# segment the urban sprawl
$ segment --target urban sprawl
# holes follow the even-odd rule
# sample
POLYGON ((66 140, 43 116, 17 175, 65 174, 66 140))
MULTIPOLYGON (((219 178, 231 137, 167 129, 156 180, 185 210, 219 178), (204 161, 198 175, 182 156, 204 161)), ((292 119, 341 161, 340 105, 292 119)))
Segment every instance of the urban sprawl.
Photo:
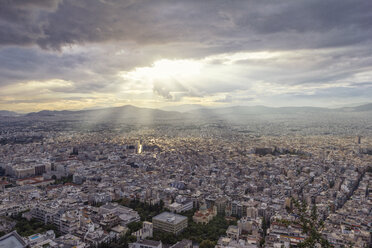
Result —
POLYGON ((0 148, 0 244, 12 244, 16 247, 114 247, 155 248, 166 247, 297 247, 309 237, 302 227, 299 213, 295 202, 306 203, 307 213, 316 208, 316 221, 322 223, 319 230, 323 238, 333 247, 370 247, 371 242, 372 204, 371 137, 331 135, 296 135, 276 136, 242 133, 228 137, 219 134, 202 136, 188 135, 163 135, 147 129, 142 131, 122 133, 104 131, 94 132, 64 131, 29 131, 26 138, 13 133, 2 133, 3 142, 0 148), (217 231, 207 234, 216 222, 221 224, 217 231))

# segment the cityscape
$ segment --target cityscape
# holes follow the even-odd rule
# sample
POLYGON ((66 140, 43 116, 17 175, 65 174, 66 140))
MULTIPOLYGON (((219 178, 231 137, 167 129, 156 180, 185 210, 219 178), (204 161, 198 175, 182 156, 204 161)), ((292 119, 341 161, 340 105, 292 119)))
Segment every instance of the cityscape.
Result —
MULTIPOLYGON (((22 235, 24 242, 32 247, 104 247, 98 245, 107 243, 109 247, 142 247, 159 247, 167 245, 171 247, 191 247, 198 244, 202 247, 265 247, 296 247, 309 237, 302 229, 294 204, 296 199, 302 200, 309 206, 316 206, 318 219, 324 223, 319 231, 332 247, 368 247, 371 240, 370 230, 371 226, 372 138, 369 134, 372 121, 371 110, 358 112, 358 107, 352 115, 360 115, 358 119, 344 120, 339 126, 326 128, 319 134, 317 128, 306 127, 302 130, 301 123, 291 122, 284 126, 274 120, 257 123, 259 115, 251 114, 255 120, 245 125, 218 120, 208 123, 194 118, 179 120, 167 119, 167 114, 174 118, 174 112, 146 109, 151 112, 156 111, 163 119, 157 118, 152 121, 158 124, 148 125, 136 122, 142 118, 129 118, 131 112, 140 113, 146 110, 126 106, 118 109, 125 112, 128 119, 110 119, 96 126, 76 127, 76 113, 43 112, 33 113, 23 116, 3 116, 0 153, 2 174, 0 215, 2 219, 1 232, 22 235), (215 226, 220 226, 215 232, 206 233, 215 226), (40 223, 40 228, 32 228, 33 223, 40 223), (272 126, 265 129, 261 125, 272 126)), ((350 115, 351 110, 340 109, 333 115, 350 115)), ((319 120, 313 127, 326 125, 319 120)), ((298 113, 294 112, 285 118, 296 117, 298 113)), ((320 119, 321 114, 314 114, 313 119, 320 119)), ((117 114, 119 110, 105 109, 117 114)))
POLYGON ((371 248, 372 244, 372 58, 371 50, 372 4, 367 1, 261 1, 155 0, 151 1, 81 0, 39 0, 21 1, 0 1, 0 248, 289 248, 296 247, 371 248))

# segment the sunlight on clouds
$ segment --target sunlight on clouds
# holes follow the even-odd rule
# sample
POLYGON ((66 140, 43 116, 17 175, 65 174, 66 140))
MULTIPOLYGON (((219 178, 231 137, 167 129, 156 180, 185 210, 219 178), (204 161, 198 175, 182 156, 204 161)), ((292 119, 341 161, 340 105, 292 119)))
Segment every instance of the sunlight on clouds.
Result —
MULTIPOLYGON (((263 51, 259 52, 252 52, 232 53, 210 56, 197 60, 178 60, 162 59, 154 62, 151 66, 141 67, 137 67, 130 71, 122 71, 117 75, 124 80, 121 87, 121 94, 134 93, 145 93, 153 92, 153 100, 161 98, 166 101, 189 103, 191 102, 196 103, 210 104, 219 100, 221 101, 225 98, 226 92, 234 88, 240 90, 251 89, 251 92, 264 92, 263 88, 252 89, 258 83, 252 75, 257 69, 247 67, 238 63, 241 61, 249 60, 254 61, 259 60, 259 61, 275 59, 288 55, 283 52, 274 52, 263 51)), ((243 99, 243 97, 239 97, 236 99, 243 99)))
POLYGON ((151 100, 162 99, 168 101, 179 101, 185 94, 189 94, 190 88, 194 80, 195 81, 200 80, 201 72, 203 68, 203 61, 189 60, 176 60, 162 59, 154 62, 151 66, 145 67, 138 67, 130 71, 124 72, 120 72, 119 76, 124 80, 121 87, 121 92, 123 97, 135 93, 135 96, 142 97, 146 95, 148 96, 146 98, 151 100))
POLYGON ((249 60, 264 60, 278 58, 287 55, 285 52, 275 52, 262 51, 258 52, 242 52, 230 54, 223 54, 207 57, 204 62, 209 62, 218 61, 218 60, 222 61, 222 64, 229 65, 233 64, 240 61, 249 60))
MULTIPOLYGON (((60 79, 53 79, 41 81, 27 81, 0 87, 0 108, 24 111, 47 109, 72 109, 115 106, 130 104, 142 107, 160 107, 169 105, 190 104, 198 104, 210 106, 228 104, 267 104, 271 98, 281 95, 314 95, 317 91, 341 87, 346 88, 353 87, 353 83, 366 81, 370 76, 369 72, 355 73, 353 77, 340 80, 332 75, 328 75, 321 83, 311 81, 313 74, 324 75, 323 70, 313 69, 314 63, 327 62, 324 51, 318 51, 318 55, 309 59, 310 55, 314 55, 314 51, 302 50, 292 51, 270 51, 227 53, 209 56, 199 59, 160 59, 147 66, 136 67, 131 70, 122 70, 112 75, 111 89, 101 92, 94 89, 84 92, 78 92, 77 82, 60 79), (306 67, 297 69, 299 63, 306 67), (303 83, 296 83, 300 78, 303 83), (263 98, 265 102, 261 102, 263 98)), ((71 48, 71 52, 76 52, 75 48, 71 48)))
POLYGON ((73 82, 59 79, 51 79, 53 80, 41 81, 34 81, 22 82, 17 84, 5 86, 1 88, 0 93, 1 91, 0 95, 15 95, 19 94, 26 95, 31 95, 38 94, 49 93, 54 90, 60 90, 68 88, 73 86, 73 82))
POLYGON ((162 59, 154 62, 152 66, 148 67, 140 67, 136 68, 132 71, 126 72, 121 72, 120 76, 125 79, 129 79, 139 81, 149 81, 166 79, 173 78, 178 78, 183 79, 193 77, 198 75, 203 65, 201 62, 193 60, 174 60, 162 59))

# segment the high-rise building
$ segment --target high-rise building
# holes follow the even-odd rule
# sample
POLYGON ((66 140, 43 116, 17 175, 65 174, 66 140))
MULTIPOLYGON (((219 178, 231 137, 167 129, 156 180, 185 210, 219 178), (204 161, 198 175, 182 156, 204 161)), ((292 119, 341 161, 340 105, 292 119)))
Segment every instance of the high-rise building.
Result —
POLYGON ((361 136, 357 136, 357 139, 356 137, 357 144, 361 144, 361 139, 362 137, 361 136))
POLYGON ((137 149, 137 153, 140 154, 142 153, 143 149, 142 141, 140 140, 139 140, 136 147, 137 149))

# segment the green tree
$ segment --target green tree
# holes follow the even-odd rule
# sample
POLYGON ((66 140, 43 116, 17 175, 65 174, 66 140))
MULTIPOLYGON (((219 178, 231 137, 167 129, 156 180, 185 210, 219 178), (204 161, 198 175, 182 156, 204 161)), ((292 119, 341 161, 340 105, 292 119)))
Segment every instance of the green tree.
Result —
POLYGON ((128 242, 131 243, 136 242, 137 241, 137 237, 132 235, 131 234, 128 238, 128 242))
POLYGON ((128 224, 127 227, 129 228, 130 232, 131 233, 135 232, 141 229, 142 227, 142 222, 132 222, 128 224))
POLYGON ((213 248, 215 247, 215 243, 209 240, 204 240, 200 243, 199 247, 202 248, 213 248))
POLYGON ((265 241, 265 239, 263 238, 260 239, 260 244, 259 245, 260 247, 264 247, 265 241))
POLYGON ((262 224, 263 234, 265 238, 267 231, 267 222, 265 217, 264 216, 262 220, 262 224))
POLYGON ((299 215, 300 222, 303 232, 309 236, 297 246, 301 248, 310 247, 316 247, 317 244, 325 248, 332 247, 326 239, 322 235, 320 230, 322 229, 324 224, 322 220, 318 220, 318 215, 315 203, 309 212, 307 205, 305 201, 299 202, 298 200, 292 199, 294 203, 295 208, 295 212, 299 215))

